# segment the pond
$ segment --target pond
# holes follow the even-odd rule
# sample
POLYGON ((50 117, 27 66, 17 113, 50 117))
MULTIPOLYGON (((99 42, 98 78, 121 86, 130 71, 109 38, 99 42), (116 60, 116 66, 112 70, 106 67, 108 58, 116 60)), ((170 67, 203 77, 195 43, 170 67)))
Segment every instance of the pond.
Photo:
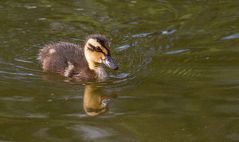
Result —
POLYGON ((113 0, 60 0, 56 1, 50 0, 1 0, 0 5, 0 43, 0 142, 58 142, 81 141, 114 141, 118 142, 147 141, 164 142, 201 141, 206 142, 239 141, 239 60, 238 56, 239 50, 239 1, 218 1, 214 0, 208 1, 200 0, 194 1, 180 0, 176 1, 170 0, 123 0, 119 1, 113 0), (43 73, 37 59, 38 51, 46 44, 59 41, 65 41, 82 44, 84 43, 85 37, 94 33, 100 33, 106 35, 111 41, 111 51, 120 68, 116 71, 107 70, 109 77, 108 81, 85 83, 72 81, 55 74, 43 73), (100 100, 104 104, 102 108, 98 109, 97 113, 92 114, 86 107, 92 105, 97 108, 100 100), (87 99, 93 101, 93 104, 87 104, 87 99))

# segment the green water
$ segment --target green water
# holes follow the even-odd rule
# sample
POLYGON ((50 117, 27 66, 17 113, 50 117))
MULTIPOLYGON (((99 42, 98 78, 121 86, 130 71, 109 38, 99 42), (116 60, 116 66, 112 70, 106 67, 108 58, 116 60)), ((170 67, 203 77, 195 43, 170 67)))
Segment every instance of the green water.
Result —
POLYGON ((188 1, 184 0, 177 1, 169 0, 120 0, 73 0, 65 1, 41 0, 37 1, 33 0, 1 0, 0 5, 0 121, 0 142, 55 142, 98 141, 131 142, 135 141, 150 142, 228 142, 239 141, 239 9, 239 1, 235 0, 188 1), (83 43, 86 36, 93 33, 100 33, 106 35, 112 42, 112 55, 118 63, 120 69, 116 72, 108 70, 110 77, 106 82, 93 83, 94 93, 85 93, 88 87, 93 87, 77 82, 70 82, 57 75, 43 73, 36 59, 39 50, 44 44, 59 41, 65 41, 77 43, 83 43), (84 109, 84 95, 95 98, 107 97, 111 100, 106 113, 93 117, 87 115, 84 109))

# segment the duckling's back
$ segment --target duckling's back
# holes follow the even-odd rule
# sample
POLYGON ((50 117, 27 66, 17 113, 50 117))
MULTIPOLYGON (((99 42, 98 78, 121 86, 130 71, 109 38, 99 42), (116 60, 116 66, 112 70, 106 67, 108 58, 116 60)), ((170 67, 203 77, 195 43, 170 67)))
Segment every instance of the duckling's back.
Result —
POLYGON ((94 78, 94 76, 88 67, 88 64, 85 58, 83 49, 79 47, 79 45, 71 43, 64 42, 60 42, 58 43, 50 44, 43 47, 40 51, 39 56, 38 58, 42 65, 43 70, 46 72, 55 72, 67 77, 84 78, 89 78, 89 76, 93 76, 91 77, 94 78))

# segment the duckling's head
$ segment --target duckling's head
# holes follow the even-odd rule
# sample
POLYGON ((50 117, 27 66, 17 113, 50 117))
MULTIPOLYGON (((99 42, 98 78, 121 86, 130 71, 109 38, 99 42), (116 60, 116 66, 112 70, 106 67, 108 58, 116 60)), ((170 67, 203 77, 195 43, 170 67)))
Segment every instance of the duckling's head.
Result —
POLYGON ((108 40, 107 40, 105 36, 98 34, 94 34, 96 35, 91 35, 87 38, 84 49, 85 56, 87 61, 89 65, 89 68, 93 70, 100 66, 101 64, 105 64, 108 67, 114 70, 117 70, 118 68, 118 67, 112 58, 110 52, 109 48, 110 44, 108 40))

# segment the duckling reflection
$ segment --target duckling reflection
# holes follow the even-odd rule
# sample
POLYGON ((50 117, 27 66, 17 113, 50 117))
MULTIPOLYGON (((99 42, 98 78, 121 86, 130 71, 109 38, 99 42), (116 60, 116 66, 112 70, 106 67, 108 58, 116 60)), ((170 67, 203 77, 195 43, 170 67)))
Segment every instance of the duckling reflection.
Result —
POLYGON ((107 94, 100 88, 93 85, 86 85, 85 88, 83 100, 83 105, 84 111, 85 111, 87 115, 92 116, 96 116, 102 114, 103 114, 109 110, 109 105, 111 98, 114 98, 118 95, 112 94, 107 94))

